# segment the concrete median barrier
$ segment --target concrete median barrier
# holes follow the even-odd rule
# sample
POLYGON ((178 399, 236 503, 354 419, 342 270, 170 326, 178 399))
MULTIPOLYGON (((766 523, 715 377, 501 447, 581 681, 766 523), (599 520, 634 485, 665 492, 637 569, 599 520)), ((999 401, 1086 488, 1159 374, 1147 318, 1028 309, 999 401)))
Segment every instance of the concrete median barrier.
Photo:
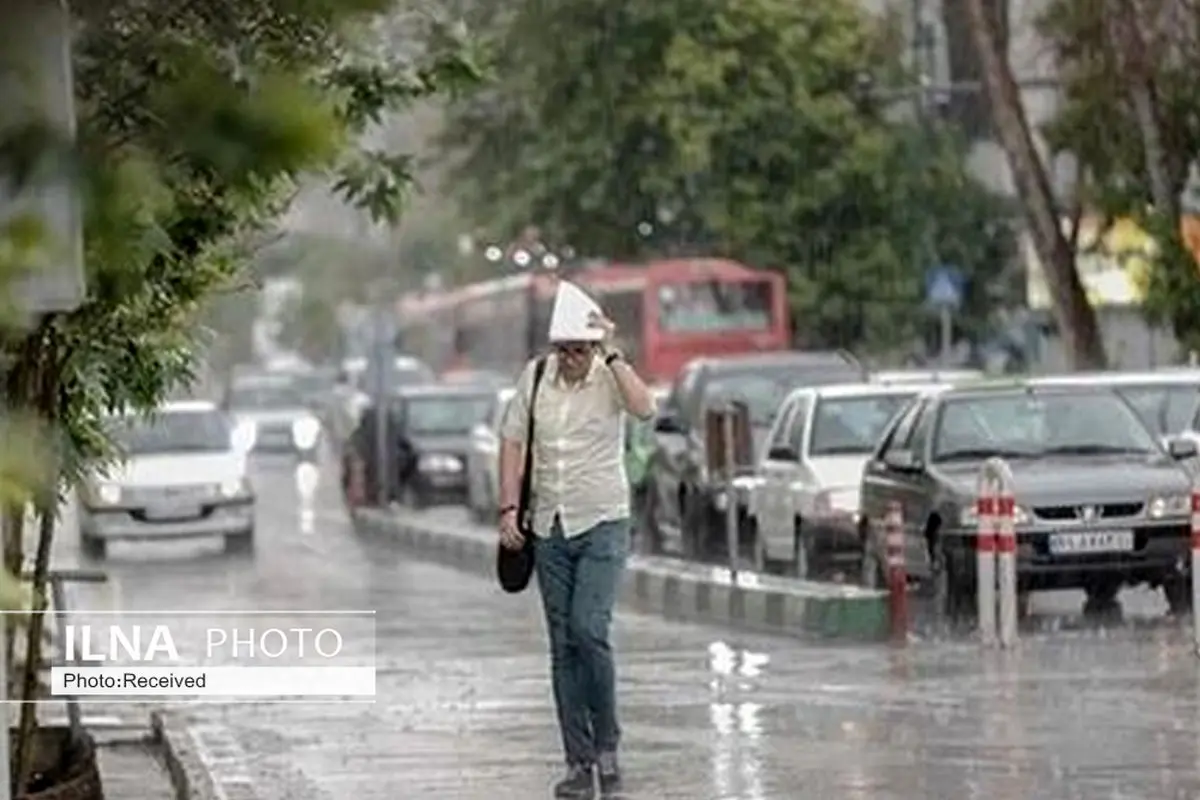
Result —
MULTIPOLYGON (((795 580, 740 572, 735 585, 727 569, 672 559, 633 555, 630 560, 621 603, 637 610, 669 617, 800 636, 856 641, 884 641, 889 636, 889 618, 886 592, 841 584, 795 580)), ((495 574, 495 534, 473 526, 451 524, 420 513, 360 509, 355 512, 355 527, 361 533, 389 537, 426 558, 489 578, 495 574)))

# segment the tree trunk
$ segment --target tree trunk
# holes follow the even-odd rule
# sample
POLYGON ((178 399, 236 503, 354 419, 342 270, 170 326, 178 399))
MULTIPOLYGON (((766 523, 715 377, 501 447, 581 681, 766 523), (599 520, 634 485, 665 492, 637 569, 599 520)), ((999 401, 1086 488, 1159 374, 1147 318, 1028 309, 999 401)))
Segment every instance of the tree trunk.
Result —
POLYGON ((1103 369, 1107 360, 1095 313, 1088 300, 1076 269, 1075 256, 1062 229, 1050 179, 1037 151, 1017 85, 1006 55, 1000 48, 992 20, 983 0, 965 0, 971 32, 982 66, 983 82, 1000 143, 1005 152, 1052 300, 1053 309, 1072 367, 1077 370, 1103 369))
MULTIPOLYGON (((19 579, 22 573, 26 506, 13 503, 3 509, 3 562, 5 571, 19 579)), ((16 674, 13 668, 15 664, 15 637, 17 628, 14 624, 4 625, 4 647, 10 675, 1 676, 4 681, 4 699, 12 699, 8 691, 11 684, 10 676, 16 674)))
MULTIPOLYGON (((21 704, 12 770, 17 796, 26 791, 35 761, 34 757, 37 699, 47 607, 47 588, 58 501, 58 472, 60 443, 55 439, 51 444, 50 453, 55 462, 52 466, 54 478, 37 499, 36 508, 39 516, 38 537, 32 581, 32 613, 29 621, 25 659, 21 683, 21 704)), ((47 326, 44 330, 37 370, 37 394, 35 399, 37 410, 46 421, 51 436, 57 436, 58 414, 59 370, 56 338, 53 329, 47 326)))
POLYGON ((1146 170, 1155 207, 1159 213, 1174 223, 1181 222, 1182 211, 1179 190, 1176 186, 1163 136, 1157 87, 1149 48, 1153 45, 1147 39, 1138 20, 1141 9, 1131 0, 1113 0, 1108 5, 1112 45, 1126 77, 1126 88, 1141 135, 1146 170))

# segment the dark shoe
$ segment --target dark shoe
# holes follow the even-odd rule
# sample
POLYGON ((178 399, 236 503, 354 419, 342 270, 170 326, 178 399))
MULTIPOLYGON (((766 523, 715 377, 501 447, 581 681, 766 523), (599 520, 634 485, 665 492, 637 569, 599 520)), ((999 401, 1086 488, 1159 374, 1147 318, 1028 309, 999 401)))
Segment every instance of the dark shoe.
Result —
POLYGON ((588 765, 569 765, 567 776, 554 786, 554 797, 563 800, 592 800, 594 796, 594 782, 592 769, 588 765))
POLYGON ((597 761, 600 788, 602 797, 610 797, 622 791, 622 779, 616 753, 601 753, 597 761))

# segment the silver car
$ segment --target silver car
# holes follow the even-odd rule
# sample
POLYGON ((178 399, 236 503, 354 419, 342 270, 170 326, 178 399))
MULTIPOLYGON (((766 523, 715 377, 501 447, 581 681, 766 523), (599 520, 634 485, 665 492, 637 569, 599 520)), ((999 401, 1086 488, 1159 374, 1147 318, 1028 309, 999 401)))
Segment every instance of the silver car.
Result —
POLYGON ((81 547, 87 556, 103 559, 110 541, 223 537, 227 550, 245 551, 252 549, 255 523, 255 492, 248 477, 245 454, 234 444, 233 427, 228 417, 211 402, 189 401, 166 404, 153 417, 120 416, 110 419, 111 435, 124 454, 124 460, 105 471, 89 475, 80 486, 77 516, 81 547))
POLYGON ((498 510, 499 482, 498 470, 499 432, 504 415, 515 392, 513 388, 507 387, 498 391, 494 402, 484 422, 477 424, 471 434, 471 440, 467 458, 467 505, 472 514, 481 521, 492 519, 498 510))

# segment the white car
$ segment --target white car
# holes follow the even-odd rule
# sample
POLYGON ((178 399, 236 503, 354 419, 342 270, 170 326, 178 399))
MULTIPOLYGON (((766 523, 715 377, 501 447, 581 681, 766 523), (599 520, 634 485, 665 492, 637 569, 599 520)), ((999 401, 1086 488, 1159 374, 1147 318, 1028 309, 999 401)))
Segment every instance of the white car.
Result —
POLYGON ((309 409, 291 377, 275 375, 260 375, 236 378, 231 384, 223 401, 224 409, 234 418, 236 442, 248 451, 292 455, 304 461, 316 461, 323 431, 320 421, 314 412, 309 409))
POLYGON ((485 421, 476 425, 471 434, 471 440, 467 458, 467 505, 474 516, 481 521, 493 519, 498 510, 499 484, 498 463, 500 428, 504 415, 516 391, 513 387, 499 390, 485 421))
POLYGON ((87 556, 103 559, 112 540, 158 540, 222 536, 227 550, 246 551, 253 549, 256 497, 247 473, 246 453, 234 443, 234 428, 229 417, 213 403, 201 400, 168 403, 152 416, 121 415, 110 419, 112 437, 125 456, 122 461, 85 479, 79 490, 78 521, 81 547, 87 556))
POLYGON ((903 383, 898 385, 844 384, 796 389, 785 399, 769 433, 750 490, 749 512, 754 526, 756 568, 762 571, 781 571, 802 578, 812 577, 860 554, 858 517, 860 485, 863 470, 886 424, 921 393, 938 384, 903 383))

